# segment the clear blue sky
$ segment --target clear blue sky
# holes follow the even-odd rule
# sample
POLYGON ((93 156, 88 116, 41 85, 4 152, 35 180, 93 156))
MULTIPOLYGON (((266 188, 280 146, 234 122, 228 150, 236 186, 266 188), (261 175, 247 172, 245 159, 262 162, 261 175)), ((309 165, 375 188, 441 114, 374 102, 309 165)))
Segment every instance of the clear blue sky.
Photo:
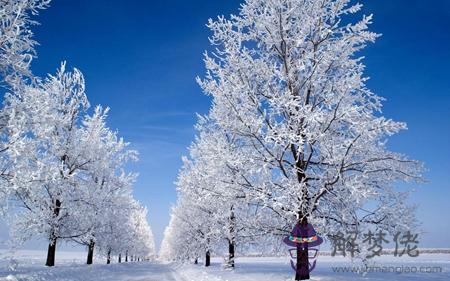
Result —
MULTIPOLYGON (((193 79, 204 72, 202 52, 209 47, 207 36, 211 35, 205 25, 208 18, 223 14, 238 13, 240 1, 236 0, 182 0, 123 1, 113 0, 54 0, 48 10, 42 12, 38 19, 42 24, 34 28, 37 41, 41 44, 37 49, 38 57, 33 64, 33 71, 39 75, 54 71, 62 60, 82 70, 86 79, 88 96, 92 103, 111 106, 109 125, 117 130, 140 151, 141 161, 133 167, 141 174, 135 189, 135 196, 149 208, 149 218, 158 244, 169 219, 169 209, 176 199, 174 183, 181 164, 180 158, 194 137, 195 112, 206 113, 210 104, 193 79)), ((376 93, 386 98, 384 113, 390 118, 408 122, 409 130, 391 139, 390 147, 425 162, 429 171, 426 175, 430 183, 420 188, 411 200, 420 204, 419 217, 424 223, 423 228, 429 232, 421 240, 421 246, 434 247, 450 247, 450 227, 448 217, 450 213, 450 148, 450 70, 450 0, 406 0, 364 1, 364 14, 374 13, 373 30, 383 34, 376 44, 368 47, 365 52, 369 87, 376 93)))

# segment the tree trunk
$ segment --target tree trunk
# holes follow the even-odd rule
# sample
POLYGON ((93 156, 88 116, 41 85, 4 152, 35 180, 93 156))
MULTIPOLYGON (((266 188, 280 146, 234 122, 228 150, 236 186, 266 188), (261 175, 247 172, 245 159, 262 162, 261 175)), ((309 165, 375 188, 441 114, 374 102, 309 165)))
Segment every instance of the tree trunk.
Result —
POLYGON ((306 248, 297 247, 297 253, 296 266, 297 270, 296 273, 295 280, 308 280, 310 279, 309 270, 308 249, 306 245, 306 248))
POLYGON ((125 262, 128 262, 128 251, 126 251, 125 262))
MULTIPOLYGON (((56 235, 53 228, 50 237, 50 242, 48 248, 47 258, 46 262, 46 266, 54 266, 55 264, 56 247, 57 239, 56 235)), ((55 218, 59 216, 61 205, 61 201, 57 199, 55 202, 55 206, 53 211, 54 215, 55 218)))
POLYGON ((88 265, 93 263, 93 258, 95 242, 91 239, 89 244, 88 248, 87 263, 88 265))
POLYGON ((229 255, 228 266, 232 268, 236 267, 235 266, 235 262, 234 260, 235 254, 235 242, 233 241, 231 242, 229 242, 229 255))
MULTIPOLYGON (((306 243, 303 248, 300 244, 297 247, 297 252, 296 250, 297 255, 296 262, 296 271, 295 280, 309 280, 310 278, 309 271, 308 246, 306 243)), ((301 217, 300 222, 301 226, 305 225, 305 227, 308 223, 308 222, 306 217, 301 217)), ((306 234, 304 235, 301 236, 306 236, 306 234)))
POLYGON ((206 251, 205 262, 205 267, 211 266, 210 265, 210 256, 211 258, 210 253, 210 251, 208 250, 206 251))
POLYGON ((197 257, 194 261, 194 265, 195 263, 197 266, 198 262, 198 258, 197 257))
POLYGON ((121 257, 121 253, 119 253, 118 258, 118 263, 121 263, 122 261, 121 257))
POLYGON ((44 265, 49 266, 54 266, 55 264, 55 260, 56 248, 57 238, 52 238, 49 244, 48 248, 46 264, 44 265))
POLYGON ((111 262, 111 251, 109 248, 107 255, 107 264, 110 264, 111 262))
MULTIPOLYGON (((300 184, 304 184, 302 190, 302 196, 299 208, 298 215, 299 223, 302 225, 308 225, 307 213, 306 210, 309 210, 309 201, 308 194, 309 194, 307 182, 305 182, 306 176, 306 165, 305 156, 303 152, 299 153, 299 149, 295 144, 291 144, 291 151, 293 156, 295 160, 297 179, 300 184)), ((297 247, 296 256, 296 269, 295 280, 306 280, 310 279, 309 270, 308 249, 307 243, 303 249, 300 244, 297 247)), ((300 121, 300 127, 303 127, 304 119, 303 117, 300 121)), ((307 138, 303 132, 299 132, 302 137, 307 138)), ((309 97, 309 89, 307 95, 309 97)), ((308 105, 308 97, 306 103, 308 105)))
POLYGON ((229 229, 230 233, 229 234, 230 236, 228 240, 229 246, 229 250, 228 265, 230 268, 234 268, 235 266, 235 260, 234 262, 235 254, 235 228, 236 220, 233 208, 233 206, 231 206, 230 220, 229 218, 230 224, 229 229))

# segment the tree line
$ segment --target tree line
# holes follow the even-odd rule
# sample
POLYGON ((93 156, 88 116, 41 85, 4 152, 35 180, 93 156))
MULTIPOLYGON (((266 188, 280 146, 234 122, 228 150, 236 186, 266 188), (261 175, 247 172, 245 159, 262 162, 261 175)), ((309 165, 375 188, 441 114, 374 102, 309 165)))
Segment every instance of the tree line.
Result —
POLYGON ((55 73, 43 78, 33 75, 30 64, 35 55, 34 46, 38 43, 33 40, 30 27, 37 23, 32 19, 40 10, 48 7, 50 0, 7 0, 0 3, 0 82, 4 92, 3 105, 0 110, 0 196, 3 216, 10 224, 12 241, 18 246, 36 236, 49 241, 46 266, 54 266, 57 243, 72 242, 88 247, 87 264, 93 263, 94 249, 110 263, 113 256, 120 260, 143 260, 154 256, 154 245, 152 233, 147 220, 147 210, 132 195, 133 186, 138 174, 127 172, 125 168, 128 163, 138 160, 138 153, 113 130, 108 127, 106 120, 110 109, 99 106, 91 107, 86 94, 83 74, 76 68, 68 71, 64 61, 55 73))
MULTIPOLYGON (((381 229, 390 233, 412 229, 417 225, 413 207, 407 200, 409 192, 398 189, 395 184, 402 182, 422 182, 422 164, 400 153, 390 151, 387 145, 389 137, 407 128, 406 124, 382 116, 382 98, 368 89, 362 53, 366 45, 375 41, 380 35, 369 30, 373 16, 360 16, 362 5, 349 0, 246 0, 241 6, 238 14, 209 20, 211 50, 205 53, 206 74, 197 80, 202 89, 212 100, 209 112, 199 117, 196 127, 198 133, 181 168, 177 182, 178 200, 172 211, 170 224, 167 228, 160 255, 167 260, 197 261, 204 258, 207 267, 212 252, 226 257, 226 265, 233 268, 237 251, 241 254, 260 252, 279 253, 286 250, 282 242, 296 224, 312 224, 322 237, 328 238, 337 233, 361 233, 369 229, 381 229)), ((308 267, 308 249, 298 247, 296 266, 308 267)), ((295 280, 310 279, 308 274, 303 275, 296 273, 295 280)), ((360 249, 359 256, 364 261, 364 249, 360 249)))

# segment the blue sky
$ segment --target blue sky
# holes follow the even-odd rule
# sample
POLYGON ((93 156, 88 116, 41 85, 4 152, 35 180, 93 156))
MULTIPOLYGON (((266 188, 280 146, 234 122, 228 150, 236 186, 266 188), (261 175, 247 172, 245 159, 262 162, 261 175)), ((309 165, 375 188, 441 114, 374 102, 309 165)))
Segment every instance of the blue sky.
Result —
MULTIPOLYGON (((132 167, 140 173, 135 192, 136 197, 149 208, 149 218, 158 244, 161 240, 163 231, 169 220, 169 209, 176 199, 174 183, 181 164, 181 156, 187 153, 186 148, 194 138, 195 113, 206 113, 210 102, 195 83, 195 77, 204 73, 202 54, 208 47, 209 30, 205 27, 208 18, 223 14, 238 13, 240 0, 213 1, 209 0, 122 1, 114 0, 54 0, 49 9, 42 12, 38 18, 42 25, 34 27, 36 40, 41 44, 37 49, 38 57, 33 63, 33 71, 39 75, 55 71, 62 60, 67 60, 69 66, 81 69, 86 79, 88 96, 91 103, 111 106, 109 125, 117 130, 140 151, 140 162, 132 167)), ((388 1, 363 1, 365 14, 374 13, 372 30, 384 34, 379 40, 365 50, 369 87, 376 93, 386 98, 384 113, 388 117, 408 123, 409 130, 392 138, 389 144, 392 149, 409 155, 426 163, 429 183, 419 187, 411 201, 421 204, 418 214, 427 233, 421 240, 421 247, 450 247, 450 226, 446 217, 450 212, 450 163, 450 125, 450 10, 450 0, 392 0, 388 1)))

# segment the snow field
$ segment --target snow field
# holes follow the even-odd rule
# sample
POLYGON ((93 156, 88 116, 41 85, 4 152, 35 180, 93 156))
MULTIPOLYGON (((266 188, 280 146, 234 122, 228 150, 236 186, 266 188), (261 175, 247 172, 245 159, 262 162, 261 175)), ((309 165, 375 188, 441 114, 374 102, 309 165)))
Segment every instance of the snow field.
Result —
MULTIPOLYGON (((89 266, 85 265, 86 252, 58 252, 56 265, 53 269, 43 266, 45 259, 45 251, 18 251, 14 257, 15 263, 11 263, 5 252, 0 252, 3 257, 0 262, 0 281, 116 281, 273 281, 277 280, 282 281, 293 280, 293 272, 289 264, 289 260, 284 257, 248 257, 236 258, 236 270, 227 270, 222 268, 223 258, 213 258, 211 267, 205 268, 200 261, 199 265, 189 264, 175 264, 156 262, 123 263, 119 264, 114 260, 112 265, 106 265, 104 260, 96 258, 93 265, 89 266)), ((400 281, 421 280, 439 281, 450 280, 450 254, 422 254, 416 258, 398 258, 391 256, 384 256, 376 260, 379 266, 401 268, 410 267, 437 267, 442 268, 442 272, 432 273, 391 273, 376 272, 368 273, 364 276, 359 274, 348 272, 335 272, 336 268, 340 268, 346 266, 357 267, 356 263, 352 265, 349 259, 341 257, 320 256, 318 260, 317 267, 311 274, 312 280, 329 281, 360 280, 375 281, 396 280, 400 281)))

